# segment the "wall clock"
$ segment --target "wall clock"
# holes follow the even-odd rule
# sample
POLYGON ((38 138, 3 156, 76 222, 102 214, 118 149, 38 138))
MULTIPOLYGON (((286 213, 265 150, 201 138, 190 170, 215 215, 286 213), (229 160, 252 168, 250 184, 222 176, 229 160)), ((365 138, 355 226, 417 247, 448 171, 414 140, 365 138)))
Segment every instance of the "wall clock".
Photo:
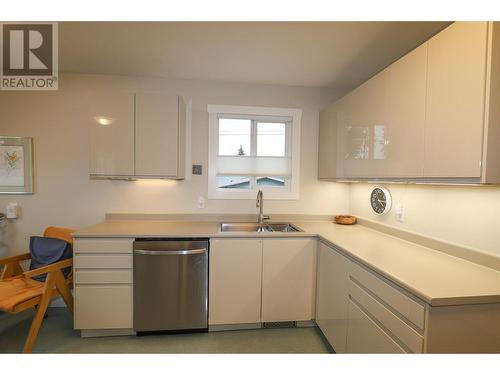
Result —
POLYGON ((385 214, 390 211, 392 204, 392 200, 391 195, 388 189, 382 187, 378 187, 373 189, 370 195, 370 203, 373 210, 376 214, 381 215, 385 214))

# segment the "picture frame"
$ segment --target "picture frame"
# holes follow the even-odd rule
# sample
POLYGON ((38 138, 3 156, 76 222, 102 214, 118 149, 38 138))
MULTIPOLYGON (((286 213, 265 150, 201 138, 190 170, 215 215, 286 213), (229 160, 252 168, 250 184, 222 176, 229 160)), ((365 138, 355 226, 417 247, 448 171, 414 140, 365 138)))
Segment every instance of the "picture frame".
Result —
POLYGON ((33 138, 27 137, 12 137, 0 136, 0 194, 34 194, 33 181, 33 138))

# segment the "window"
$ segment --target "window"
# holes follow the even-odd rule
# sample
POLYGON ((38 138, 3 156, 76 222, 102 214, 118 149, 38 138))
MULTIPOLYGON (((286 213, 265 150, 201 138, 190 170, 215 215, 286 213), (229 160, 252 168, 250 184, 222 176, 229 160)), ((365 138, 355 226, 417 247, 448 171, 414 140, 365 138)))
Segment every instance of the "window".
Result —
POLYGON ((258 190, 263 190, 266 199, 298 199, 300 152, 300 130, 301 110, 295 109, 259 107, 209 105, 209 132, 208 199, 255 199, 258 190))

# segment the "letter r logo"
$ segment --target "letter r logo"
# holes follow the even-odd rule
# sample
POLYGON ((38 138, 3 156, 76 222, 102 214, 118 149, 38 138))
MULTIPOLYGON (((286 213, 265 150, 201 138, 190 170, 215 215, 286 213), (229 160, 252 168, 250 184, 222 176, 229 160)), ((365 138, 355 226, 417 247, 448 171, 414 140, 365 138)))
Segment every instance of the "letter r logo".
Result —
POLYGON ((2 42, 3 54, 3 76, 34 76, 50 76, 54 73, 52 67, 53 51, 52 24, 3 24, 2 42))

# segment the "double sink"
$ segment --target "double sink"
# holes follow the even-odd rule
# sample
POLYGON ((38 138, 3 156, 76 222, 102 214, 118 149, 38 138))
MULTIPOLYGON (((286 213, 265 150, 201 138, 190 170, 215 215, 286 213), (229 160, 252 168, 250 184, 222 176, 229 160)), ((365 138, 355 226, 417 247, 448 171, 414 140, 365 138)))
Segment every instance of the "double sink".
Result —
POLYGON ((289 232, 301 232, 303 231, 290 223, 266 223, 262 224, 256 223, 221 223, 219 226, 219 231, 224 233, 227 232, 280 232, 284 233, 289 232))

